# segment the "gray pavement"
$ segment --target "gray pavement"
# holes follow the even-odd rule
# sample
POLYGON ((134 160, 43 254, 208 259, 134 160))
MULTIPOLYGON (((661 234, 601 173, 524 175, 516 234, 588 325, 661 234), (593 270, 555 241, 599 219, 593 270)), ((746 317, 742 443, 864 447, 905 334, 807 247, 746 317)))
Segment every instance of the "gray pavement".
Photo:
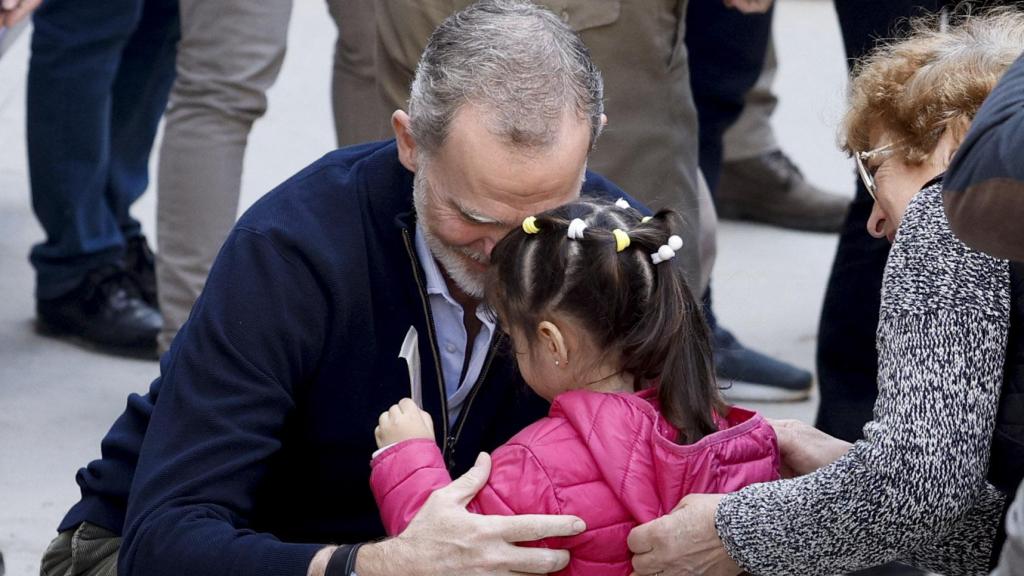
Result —
MULTIPOLYGON (((31 213, 24 142, 24 97, 30 32, 26 32, 0 60, 0 543, 10 576, 38 574, 38 561, 65 510, 77 499, 74 471, 98 454, 101 437, 124 406, 127 393, 144 391, 158 372, 157 363, 110 357, 36 335, 33 330, 33 275, 26 256, 31 245, 42 239, 42 232, 31 213)), ((821 300, 836 241, 835 236, 790 232, 760 226, 726 223, 721 226, 718 266, 715 273, 716 307, 723 322, 747 344, 811 370, 821 300)), ((774 119, 781 141, 812 181, 852 195, 853 174, 849 162, 835 149, 835 130, 842 110, 845 73, 841 41, 831 3, 809 0, 781 0, 776 19, 776 36, 781 64, 777 87, 783 101, 774 119)), ((289 52, 280 78, 270 95, 270 111, 251 134, 243 186, 243 209, 269 189, 334 146, 329 97, 329 71, 335 31, 322 1, 297 0, 292 21, 289 52)), ((817 400, 798 404, 756 406, 769 415, 813 420, 817 400)), ((134 209, 153 240, 155 196, 149 191, 134 209)))

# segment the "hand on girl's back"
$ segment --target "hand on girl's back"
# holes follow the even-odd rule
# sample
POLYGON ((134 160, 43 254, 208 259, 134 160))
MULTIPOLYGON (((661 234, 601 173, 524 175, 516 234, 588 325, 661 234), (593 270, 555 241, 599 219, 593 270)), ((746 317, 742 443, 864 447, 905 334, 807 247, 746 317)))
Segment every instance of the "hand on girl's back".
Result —
POLYGON ((381 414, 374 432, 378 448, 383 447, 410 439, 434 439, 434 432, 432 420, 430 414, 422 410, 410 398, 405 398, 381 414))

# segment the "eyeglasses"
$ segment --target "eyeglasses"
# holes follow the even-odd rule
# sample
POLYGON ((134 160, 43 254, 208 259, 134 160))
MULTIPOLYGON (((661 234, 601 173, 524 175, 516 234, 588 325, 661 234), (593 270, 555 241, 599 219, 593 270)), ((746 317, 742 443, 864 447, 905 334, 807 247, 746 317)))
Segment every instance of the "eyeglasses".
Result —
POLYGON ((884 146, 865 152, 858 152, 853 155, 856 162, 859 175, 867 191, 874 201, 877 201, 876 195, 877 187, 874 177, 874 170, 877 170, 877 166, 873 169, 868 168, 868 163, 876 157, 887 157, 892 155, 895 150, 896 143, 891 143, 884 146))

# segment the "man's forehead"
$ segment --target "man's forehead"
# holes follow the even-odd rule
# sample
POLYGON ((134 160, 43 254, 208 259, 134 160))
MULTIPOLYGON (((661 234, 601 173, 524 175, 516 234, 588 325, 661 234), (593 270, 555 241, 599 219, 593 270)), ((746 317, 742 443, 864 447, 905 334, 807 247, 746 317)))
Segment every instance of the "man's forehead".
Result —
POLYGON ((559 206, 575 199, 579 196, 580 186, 548 194, 538 194, 532 197, 521 197, 511 196, 507 201, 496 201, 487 197, 480 198, 473 195, 464 198, 458 195, 449 195, 448 200, 453 208, 462 214, 466 219, 481 224, 500 225, 510 227, 518 226, 521 219, 527 215, 539 213, 559 206))
POLYGON ((561 195, 579 183, 589 153, 589 130, 585 124, 574 122, 577 129, 563 130, 552 144, 539 147, 526 148, 513 145, 492 133, 479 118, 481 111, 467 107, 452 124, 452 130, 442 147, 433 154, 444 179, 466 180, 465 184, 486 190, 499 191, 519 190, 527 204, 536 201, 530 196, 554 193, 561 195))

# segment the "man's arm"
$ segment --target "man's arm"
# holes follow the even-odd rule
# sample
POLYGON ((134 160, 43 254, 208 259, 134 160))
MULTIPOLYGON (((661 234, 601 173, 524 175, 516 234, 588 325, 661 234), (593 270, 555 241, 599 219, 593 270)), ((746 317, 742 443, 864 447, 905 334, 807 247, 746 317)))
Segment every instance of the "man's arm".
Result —
POLYGON ((165 362, 160 391, 142 447, 130 495, 118 572, 124 575, 226 574, 305 576, 310 560, 323 544, 290 544, 251 528, 257 490, 266 478, 270 460, 281 448, 286 420, 295 408, 295 384, 306 381, 317 368, 330 315, 326 297, 310 268, 259 232, 240 227, 233 230, 211 272, 206 287, 165 362))
MULTIPOLYGON (((365 545, 359 549, 356 562, 356 572, 361 576, 403 576, 482 575, 545 574, 561 570, 569 562, 569 553, 564 550, 518 547, 515 543, 576 535, 586 529, 581 519, 571 516, 523 515, 519 516, 500 516, 476 514, 467 511, 467 506, 486 484, 490 473, 491 458, 482 453, 475 465, 460 478, 431 494, 405 530, 394 538, 365 545)), ((322 576, 334 548, 326 548, 317 553, 309 567, 308 576, 322 576)))

